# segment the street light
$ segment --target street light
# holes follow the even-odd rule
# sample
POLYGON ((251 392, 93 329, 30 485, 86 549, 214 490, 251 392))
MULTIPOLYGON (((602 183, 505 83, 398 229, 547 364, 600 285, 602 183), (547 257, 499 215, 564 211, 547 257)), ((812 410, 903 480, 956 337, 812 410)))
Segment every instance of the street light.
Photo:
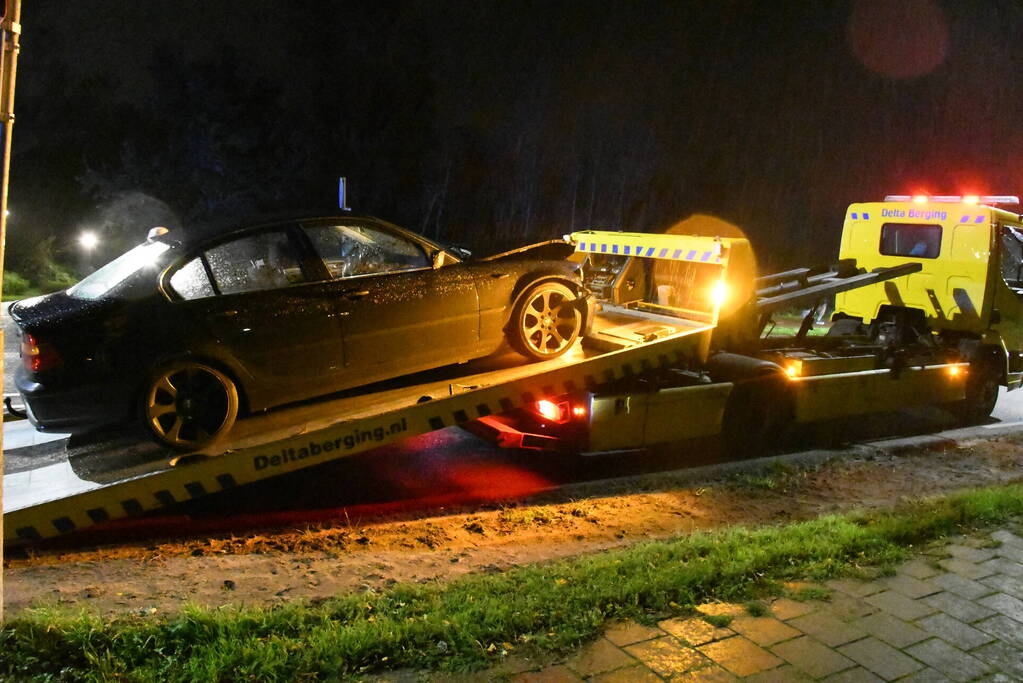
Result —
POLYGON ((80 234, 78 241, 80 245, 87 251, 90 251, 98 245, 99 239, 95 232, 89 231, 85 231, 80 234))
POLYGON ((93 270, 92 258, 94 249, 99 245, 99 237, 94 231, 87 230, 80 233, 78 238, 78 242, 82 249, 79 261, 80 271, 87 274, 93 270))

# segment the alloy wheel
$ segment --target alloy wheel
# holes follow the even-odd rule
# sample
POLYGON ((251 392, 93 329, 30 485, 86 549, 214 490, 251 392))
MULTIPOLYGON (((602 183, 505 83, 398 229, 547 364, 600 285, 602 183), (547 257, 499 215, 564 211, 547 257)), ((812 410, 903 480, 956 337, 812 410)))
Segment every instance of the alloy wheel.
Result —
POLYGON ((576 305, 576 301, 570 290, 562 286, 542 286, 528 297, 526 305, 523 307, 520 322, 523 340, 531 354, 540 358, 560 356, 577 338, 582 324, 581 315, 576 305))
POLYGON ((147 426, 159 442, 176 450, 195 450, 210 444, 227 433, 233 425, 238 412, 238 394, 233 382, 219 370, 198 362, 184 361, 172 365, 156 374, 145 396, 144 409, 147 426))

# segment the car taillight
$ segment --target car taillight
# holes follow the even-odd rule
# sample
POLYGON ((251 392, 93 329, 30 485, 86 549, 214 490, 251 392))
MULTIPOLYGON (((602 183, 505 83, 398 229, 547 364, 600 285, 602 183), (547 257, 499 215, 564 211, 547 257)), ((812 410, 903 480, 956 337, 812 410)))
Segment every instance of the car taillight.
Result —
POLYGON ((25 334, 21 344, 21 357, 26 368, 32 372, 41 372, 51 370, 60 366, 61 358, 53 346, 45 342, 40 341, 30 334, 25 334))
POLYGON ((585 406, 579 405, 572 405, 568 400, 554 401, 544 399, 536 402, 534 409, 536 413, 547 420, 560 424, 564 424, 573 418, 581 418, 585 416, 587 412, 585 406))

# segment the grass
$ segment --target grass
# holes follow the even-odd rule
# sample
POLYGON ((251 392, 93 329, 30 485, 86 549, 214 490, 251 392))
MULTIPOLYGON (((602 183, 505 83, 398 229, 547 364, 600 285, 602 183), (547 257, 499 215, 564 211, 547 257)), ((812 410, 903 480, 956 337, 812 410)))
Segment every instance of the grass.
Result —
POLYGON ((775 462, 764 468, 760 468, 750 472, 744 472, 731 476, 730 482, 733 486, 754 491, 784 491, 795 482, 798 477, 807 475, 807 470, 795 468, 783 462, 775 462))
MULTIPOLYGON (((771 328, 769 325, 766 331, 770 332, 765 336, 774 337, 793 337, 799 332, 799 325, 792 326, 779 324, 771 328)), ((827 333, 827 328, 814 326, 808 331, 807 336, 823 336, 827 333)))
POLYGON ((790 597, 795 600, 803 602, 813 600, 819 600, 823 601, 831 598, 831 591, 827 589, 818 587, 804 587, 790 593, 790 597))
POLYGON ((744 607, 749 615, 755 617, 761 617, 768 614, 769 610, 766 604, 758 600, 754 600, 746 603, 744 607))
POLYGON ((721 628, 727 627, 733 621, 734 617, 728 614, 714 614, 712 615, 702 615, 702 619, 714 626, 721 628))
POLYGON ((5 302, 12 302, 41 295, 43 292, 37 288, 33 288, 18 294, 10 294, 4 293, 0 301, 5 302))
POLYGON ((960 530, 994 524, 1023 515, 1023 484, 970 491, 947 497, 905 504, 896 510, 832 516, 785 526, 734 528, 639 544, 630 548, 511 570, 500 574, 473 575, 444 585, 398 585, 381 593, 346 595, 316 605, 296 604, 264 609, 190 609, 171 617, 128 617, 112 620, 40 610, 9 620, 0 631, 0 678, 51 680, 106 680, 117 678, 136 681, 337 679, 386 668, 473 669, 496 662, 501 651, 563 652, 598 634, 609 620, 623 618, 649 619, 690 610, 692 606, 712 599, 745 602, 781 591, 781 581, 805 578, 816 580, 854 573, 863 565, 887 566, 908 556, 913 546, 960 530))
POLYGON ((735 477, 733 481, 736 486, 743 488, 755 490, 772 491, 781 488, 782 484, 781 480, 774 474, 742 474, 735 477))

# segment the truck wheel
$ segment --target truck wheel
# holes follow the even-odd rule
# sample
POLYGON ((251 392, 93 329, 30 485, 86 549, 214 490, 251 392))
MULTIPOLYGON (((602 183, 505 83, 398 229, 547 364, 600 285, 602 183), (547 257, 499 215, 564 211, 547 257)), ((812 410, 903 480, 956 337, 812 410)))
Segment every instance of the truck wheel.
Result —
POLYGON ((1001 373, 994 361, 987 359, 978 359, 971 362, 966 380, 964 400, 957 404, 956 409, 958 416, 963 423, 969 425, 980 423, 989 417, 994 408, 997 401, 1001 373))
POLYGON ((516 351, 530 359, 540 361, 556 358, 568 351, 578 338, 583 324, 583 317, 578 305, 576 294, 566 286, 557 282, 545 282, 531 288, 514 307, 508 329, 508 341, 516 351))
POLYGON ((153 374, 142 397, 142 412, 145 424, 153 438, 162 445, 178 451, 194 451, 208 446, 229 432, 237 417, 239 405, 238 391, 233 381, 218 369, 197 361, 186 360, 172 363, 153 374))
POLYGON ((736 382, 726 404, 722 425, 722 438, 728 455, 735 457, 749 457, 770 451, 784 445, 791 429, 793 418, 792 396, 788 389, 786 378, 775 372, 736 382))

